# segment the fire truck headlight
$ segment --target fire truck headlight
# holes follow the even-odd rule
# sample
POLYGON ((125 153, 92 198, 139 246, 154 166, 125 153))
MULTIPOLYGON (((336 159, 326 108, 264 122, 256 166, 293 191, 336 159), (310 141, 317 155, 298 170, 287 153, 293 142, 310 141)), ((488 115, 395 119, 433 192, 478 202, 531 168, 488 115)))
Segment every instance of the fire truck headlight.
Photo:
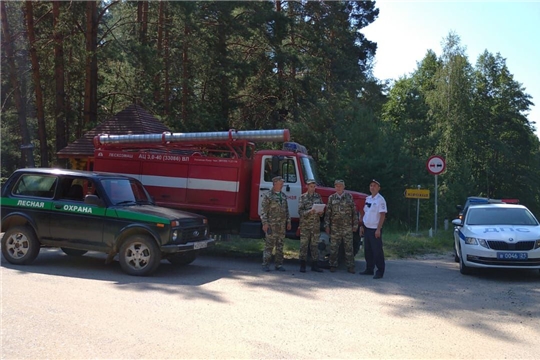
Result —
POLYGON ((178 230, 174 230, 172 233, 172 240, 175 241, 178 239, 178 230))

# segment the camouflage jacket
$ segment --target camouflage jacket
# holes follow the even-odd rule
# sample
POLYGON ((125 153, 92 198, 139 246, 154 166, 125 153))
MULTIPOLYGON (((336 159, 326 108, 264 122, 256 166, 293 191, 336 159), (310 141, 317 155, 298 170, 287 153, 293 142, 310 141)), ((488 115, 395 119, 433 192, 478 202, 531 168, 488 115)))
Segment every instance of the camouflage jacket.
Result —
POLYGON ((341 197, 336 193, 329 196, 324 223, 325 228, 330 226, 334 228, 339 227, 346 227, 357 228, 359 223, 352 195, 348 193, 343 193, 341 197))
POLYGON ((299 207, 298 211, 300 219, 300 227, 307 230, 311 229, 317 231, 319 230, 320 224, 320 217, 318 213, 310 213, 313 204, 323 204, 323 202, 320 194, 316 193, 312 195, 306 192, 307 193, 302 194, 299 201, 299 207))
POLYGON ((261 205, 261 218, 262 224, 285 223, 290 223, 291 219, 289 214, 287 197, 285 193, 281 192, 276 194, 273 190, 269 190, 264 196, 261 205))

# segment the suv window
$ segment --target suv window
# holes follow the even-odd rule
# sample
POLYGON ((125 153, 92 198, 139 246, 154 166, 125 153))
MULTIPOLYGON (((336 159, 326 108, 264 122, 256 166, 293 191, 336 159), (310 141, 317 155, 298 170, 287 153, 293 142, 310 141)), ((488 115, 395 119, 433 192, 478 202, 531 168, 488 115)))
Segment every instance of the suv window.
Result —
POLYGON ((33 174, 27 174, 21 176, 16 184, 13 188, 12 193, 13 195, 24 196, 40 197, 49 199, 54 197, 55 190, 57 182, 57 176, 52 176, 33 174))
POLYGON ((86 195, 95 194, 95 187, 92 181, 88 179, 83 178, 69 177, 63 177, 60 182, 60 189, 59 191, 61 199, 65 200, 80 201, 80 202, 84 201, 86 195))
POLYGON ((106 179, 102 181, 102 183, 105 190, 114 205, 129 203, 152 203, 151 199, 148 196, 141 183, 126 179, 106 179))

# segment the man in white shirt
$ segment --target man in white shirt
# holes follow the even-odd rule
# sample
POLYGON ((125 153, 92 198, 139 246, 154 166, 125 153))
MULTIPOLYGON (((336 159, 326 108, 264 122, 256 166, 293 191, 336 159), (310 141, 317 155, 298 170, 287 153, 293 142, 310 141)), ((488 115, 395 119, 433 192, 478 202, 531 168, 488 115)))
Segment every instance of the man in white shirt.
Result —
POLYGON ((373 279, 379 279, 383 277, 385 270, 385 262, 382 238, 382 227, 386 217, 387 209, 386 202, 383 196, 379 194, 380 184, 377 180, 373 179, 370 184, 370 191, 371 195, 366 198, 364 207, 361 216, 362 220, 360 233, 364 238, 366 269, 359 274, 366 275, 374 275, 373 279), (378 271, 374 272, 376 266, 378 271))

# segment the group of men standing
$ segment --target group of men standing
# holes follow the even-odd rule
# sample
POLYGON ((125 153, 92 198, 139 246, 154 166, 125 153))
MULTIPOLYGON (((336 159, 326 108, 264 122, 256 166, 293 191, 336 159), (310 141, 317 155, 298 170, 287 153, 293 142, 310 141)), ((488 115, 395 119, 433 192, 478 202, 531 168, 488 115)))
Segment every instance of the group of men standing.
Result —
MULTIPOLYGON (((374 279, 379 279, 383 277, 385 269, 385 264, 382 240, 382 228, 387 210, 385 198, 379 193, 380 183, 376 180, 370 181, 370 189, 371 195, 367 197, 363 209, 360 209, 360 216, 357 215, 354 200, 350 193, 345 192, 345 184, 343 180, 335 180, 334 184, 336 192, 330 195, 325 210, 321 195, 315 191, 317 186, 314 179, 306 180, 307 190, 300 198, 298 211, 300 219, 300 272, 306 272, 308 247, 311 251, 311 270, 317 272, 324 272, 318 265, 318 245, 320 233, 320 222, 323 215, 325 232, 330 236, 330 256, 329 263, 331 272, 336 272, 338 265, 339 247, 343 244, 348 273, 355 273, 355 265, 353 247, 353 234, 360 226, 360 235, 364 237, 366 268, 359 274, 366 275, 374 275, 374 279)), ((275 253, 274 265, 276 271, 285 271, 283 264, 283 243, 286 231, 291 229, 291 222, 286 194, 282 190, 284 181, 280 175, 272 178, 273 188, 265 194, 261 206, 261 218, 263 226, 263 230, 266 234, 262 266, 263 271, 270 271, 270 261, 275 247, 275 253)))

